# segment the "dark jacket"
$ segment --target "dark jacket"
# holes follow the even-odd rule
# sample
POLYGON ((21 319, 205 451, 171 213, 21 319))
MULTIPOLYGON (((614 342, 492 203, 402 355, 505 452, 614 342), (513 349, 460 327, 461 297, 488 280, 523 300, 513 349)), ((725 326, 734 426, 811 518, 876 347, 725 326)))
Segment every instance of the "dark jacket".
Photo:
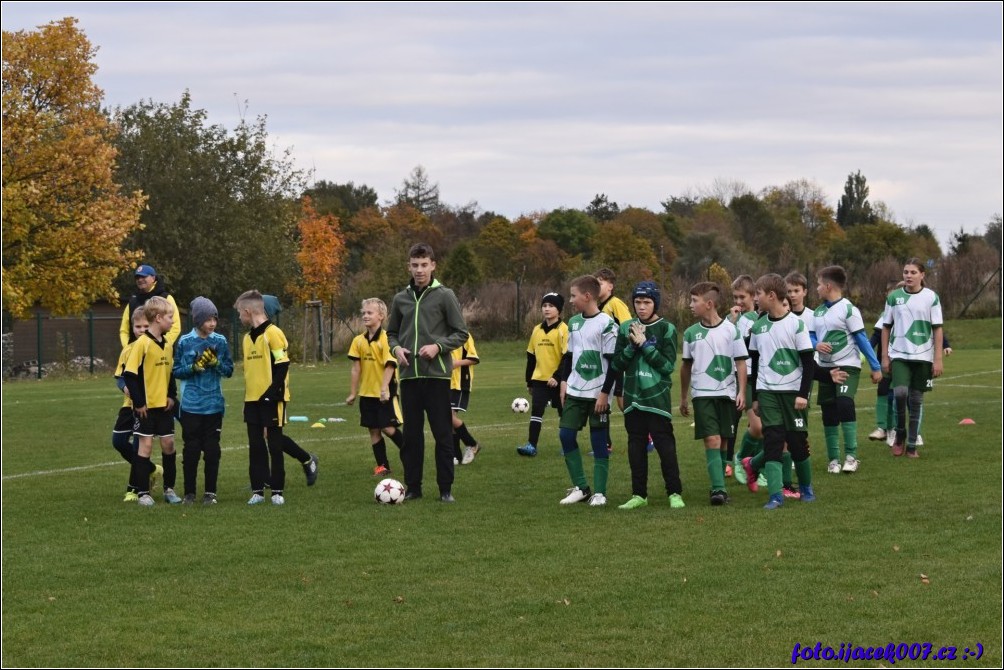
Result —
POLYGON ((392 353, 396 356, 398 348, 403 347, 411 351, 408 365, 399 367, 398 373, 401 380, 421 378, 435 378, 450 379, 452 371, 451 351, 460 347, 467 341, 468 331, 457 299, 453 291, 445 287, 434 278, 423 291, 417 291, 414 282, 394 296, 386 330, 392 353), (426 344, 436 344, 441 351, 433 360, 422 359, 417 352, 426 344))

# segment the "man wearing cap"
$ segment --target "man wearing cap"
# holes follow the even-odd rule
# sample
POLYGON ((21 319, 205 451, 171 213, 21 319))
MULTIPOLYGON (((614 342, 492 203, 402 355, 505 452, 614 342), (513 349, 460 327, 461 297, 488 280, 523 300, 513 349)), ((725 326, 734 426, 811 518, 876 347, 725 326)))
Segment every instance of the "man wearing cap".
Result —
POLYGON ((133 313, 139 308, 143 306, 150 297, 157 296, 165 298, 173 308, 173 324, 165 336, 166 344, 171 347, 181 333, 181 322, 175 300, 169 293, 166 287, 159 281, 156 271, 149 265, 144 264, 137 267, 134 274, 137 288, 136 293, 130 298, 127 306, 124 310, 120 326, 120 341, 123 348, 134 339, 131 326, 133 313))

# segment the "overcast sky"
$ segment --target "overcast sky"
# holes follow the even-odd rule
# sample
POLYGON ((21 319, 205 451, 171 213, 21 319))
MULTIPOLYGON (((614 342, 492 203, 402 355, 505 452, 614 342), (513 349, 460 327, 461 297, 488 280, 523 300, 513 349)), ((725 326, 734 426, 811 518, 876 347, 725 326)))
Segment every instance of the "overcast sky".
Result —
POLYGON ((993 214, 1002 212, 1002 3, 637 3, 386 3, 162 3, 3 2, 3 30, 29 29, 71 15, 98 49, 96 79, 110 108, 146 99, 174 104, 188 88, 195 107, 207 110, 210 122, 233 128, 245 103, 247 116, 267 115, 269 135, 319 180, 368 184, 386 201, 416 165, 423 165, 449 205, 477 201, 482 208, 513 217, 529 211, 584 206, 599 192, 620 204, 660 209, 667 196, 705 193, 717 180, 742 181, 756 191, 805 177, 820 184, 835 208, 849 173, 859 170, 868 178, 872 201, 884 201, 900 224, 930 224, 944 245, 953 230, 981 231, 993 214))

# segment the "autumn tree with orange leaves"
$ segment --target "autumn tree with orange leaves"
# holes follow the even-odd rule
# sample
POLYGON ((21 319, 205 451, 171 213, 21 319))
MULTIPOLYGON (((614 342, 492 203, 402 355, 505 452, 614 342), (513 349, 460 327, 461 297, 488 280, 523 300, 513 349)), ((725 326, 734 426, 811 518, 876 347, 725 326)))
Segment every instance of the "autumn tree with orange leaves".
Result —
POLYGON ((58 314, 81 314, 98 298, 118 300, 113 281, 134 263, 138 255, 122 251, 125 238, 139 226, 140 210, 145 200, 139 192, 123 196, 113 178, 116 151, 112 144, 114 128, 99 107, 104 93, 91 81, 98 67, 92 61, 96 50, 70 17, 41 26, 37 31, 3 32, 2 228, 3 268, 2 287, 4 308, 16 317, 27 317, 36 303, 58 314))
POLYGON ((301 201, 301 213, 298 225, 300 241, 296 259, 300 269, 300 276, 296 283, 288 289, 298 300, 327 299, 334 302, 339 292, 341 275, 346 255, 346 246, 340 230, 339 219, 332 215, 322 215, 317 212, 310 197, 304 196, 301 201))

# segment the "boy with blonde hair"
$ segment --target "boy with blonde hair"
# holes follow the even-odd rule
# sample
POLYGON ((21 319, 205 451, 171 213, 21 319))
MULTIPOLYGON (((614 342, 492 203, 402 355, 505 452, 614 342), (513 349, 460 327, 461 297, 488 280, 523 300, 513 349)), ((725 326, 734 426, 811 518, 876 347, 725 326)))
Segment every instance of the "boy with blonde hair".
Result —
POLYGON ((382 327, 387 315, 387 305, 377 297, 361 301, 361 318, 366 331, 356 336, 351 343, 347 356, 352 361, 350 391, 345 403, 351 406, 359 397, 360 425, 368 429, 376 465, 373 472, 373 476, 388 476, 391 469, 383 436, 390 438, 400 452, 403 445, 403 438, 399 428, 401 421, 395 376, 397 361, 390 351, 386 333, 382 327))
POLYGON ((283 505, 285 501, 284 493, 285 473, 283 456, 285 448, 304 466, 308 487, 316 482, 318 458, 305 451, 281 431, 287 420, 287 404, 289 400, 288 376, 289 372, 288 343, 282 330, 270 322, 266 316, 263 295, 256 290, 250 290, 239 296, 234 306, 238 311, 242 325, 250 327, 243 340, 245 388, 244 419, 247 425, 249 449, 249 470, 252 494, 247 504, 254 505, 264 502, 264 488, 267 481, 272 491, 271 499, 272 505, 283 505))
POLYGON ((155 296, 148 299, 142 308, 149 325, 147 331, 133 343, 123 373, 137 420, 135 433, 139 438, 138 449, 132 463, 130 481, 138 496, 138 505, 150 507, 155 504, 150 492, 151 475, 155 470, 150 460, 154 437, 159 438, 162 453, 164 498, 170 505, 182 502, 173 489, 176 478, 176 454, 174 444, 173 409, 177 401, 175 381, 172 374, 173 351, 166 339, 174 324, 174 309, 166 299, 155 296))
MULTIPOLYGON (((147 331, 149 324, 142 309, 135 311, 132 316, 132 327, 133 339, 123 347, 115 370, 115 379, 119 390, 123 392, 123 403, 119 411, 112 433, 112 446, 131 467, 137 451, 137 446, 134 434, 136 419, 130 394, 123 375, 133 343, 147 331)), ((127 480, 127 484, 124 502, 136 502, 138 498, 137 492, 131 482, 131 472, 127 480)), ((157 476, 164 471, 158 464, 155 468, 160 470, 151 473, 150 487, 152 491, 157 476)))

